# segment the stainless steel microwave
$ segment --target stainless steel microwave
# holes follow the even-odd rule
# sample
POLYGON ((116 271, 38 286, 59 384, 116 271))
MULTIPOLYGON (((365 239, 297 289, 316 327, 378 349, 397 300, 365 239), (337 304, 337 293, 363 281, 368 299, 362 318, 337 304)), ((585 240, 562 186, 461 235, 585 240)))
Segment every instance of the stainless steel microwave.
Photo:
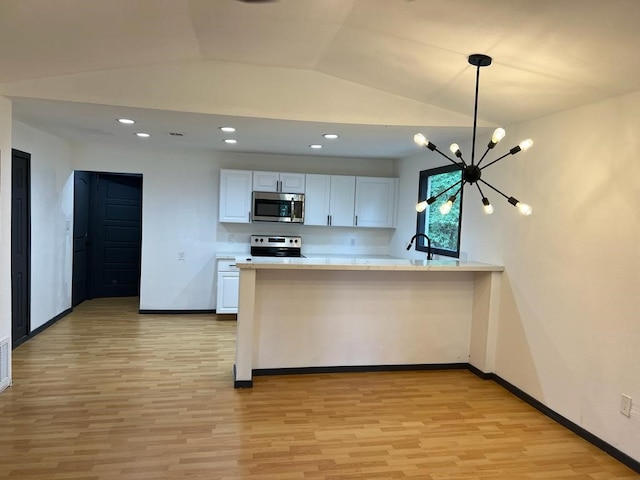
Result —
POLYGON ((304 194, 296 193, 262 192, 254 191, 252 195, 252 221, 277 222, 300 223, 304 222, 304 194))

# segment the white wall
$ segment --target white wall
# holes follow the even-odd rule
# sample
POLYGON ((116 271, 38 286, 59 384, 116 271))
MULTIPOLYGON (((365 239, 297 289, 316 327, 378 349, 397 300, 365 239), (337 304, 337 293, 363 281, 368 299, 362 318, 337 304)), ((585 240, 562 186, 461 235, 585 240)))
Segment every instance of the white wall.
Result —
MULTIPOLYGON (((465 200, 461 248, 472 259, 505 265, 506 270, 502 286, 495 373, 533 396, 552 409, 636 459, 640 459, 640 304, 640 210, 637 205, 640 198, 640 136, 637 120, 640 116, 640 92, 508 128, 506 142, 508 148, 528 136, 536 142, 531 150, 508 158, 483 172, 483 177, 505 192, 533 205, 534 215, 525 218, 495 193, 484 191, 495 206, 494 216, 481 214, 478 192, 469 191, 465 200), (619 413, 620 396, 623 392, 631 395, 635 402, 630 419, 619 413)), ((401 201, 401 208, 415 202, 419 170, 425 168, 418 157, 399 161, 401 181, 411 188, 414 199, 401 201)), ((415 216, 412 212, 400 225, 392 242, 392 253, 400 252, 399 246, 415 231, 415 216)))
POLYGON ((174 151, 144 147, 136 148, 97 144, 83 144, 74 146, 73 157, 73 168, 77 170, 143 174, 142 259, 140 309, 176 310, 187 309, 199 310, 215 308, 212 294, 215 247, 216 208, 216 168, 209 154, 198 152, 174 151), (185 251, 185 261, 178 260, 178 251, 185 251))
POLYGON ((73 172, 71 168, 71 147, 69 142, 18 122, 14 122, 13 135, 13 147, 31 154, 31 332, 71 306, 72 248, 73 192, 73 172))
POLYGON ((143 174, 142 270, 141 277, 140 308, 146 310, 205 310, 215 308, 215 257, 218 252, 249 252, 249 235, 253 233, 281 233, 300 234, 309 240, 309 248, 340 251, 387 253, 391 229, 331 229, 273 224, 218 224, 219 168, 231 168, 390 176, 393 170, 393 162, 389 160, 330 159, 326 158, 224 153, 158 149, 143 146, 135 148, 102 144, 84 144, 73 147, 73 169, 143 174), (185 251, 185 260, 178 260, 178 254, 185 251), (355 239, 355 247, 351 246, 351 238, 355 239))
MULTIPOLYGON (((11 157, 12 105, 10 101, 4 97, 0 97, 0 267, 0 315, 0 339, 10 336, 11 332, 11 221, 10 215, 11 211, 11 157)), ((11 378, 11 371, 9 366, 9 375, 11 378)))

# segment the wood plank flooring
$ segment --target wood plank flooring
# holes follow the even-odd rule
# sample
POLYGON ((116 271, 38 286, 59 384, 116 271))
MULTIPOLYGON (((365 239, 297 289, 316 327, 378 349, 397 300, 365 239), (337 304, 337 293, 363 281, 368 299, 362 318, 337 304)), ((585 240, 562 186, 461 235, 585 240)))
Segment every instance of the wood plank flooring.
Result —
POLYGON ((14 350, 14 385, 0 396, 0 479, 140 480, 173 479, 268 480, 395 479, 410 478, 430 480, 495 479, 639 479, 639 475, 510 394, 494 382, 481 380, 467 371, 397 372, 256 377, 253 389, 233 389, 235 321, 218 319, 215 315, 137 315, 137 299, 98 299, 85 302, 44 332, 14 350))

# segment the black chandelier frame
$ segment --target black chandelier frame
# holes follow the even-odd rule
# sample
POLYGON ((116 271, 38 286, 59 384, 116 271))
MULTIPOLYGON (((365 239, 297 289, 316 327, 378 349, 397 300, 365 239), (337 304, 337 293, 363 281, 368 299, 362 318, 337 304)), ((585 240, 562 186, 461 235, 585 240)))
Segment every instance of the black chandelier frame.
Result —
POLYGON ((460 180, 437 194, 419 202, 415 209, 421 212, 443 195, 456 187, 459 187, 440 208, 441 213, 445 214, 449 212, 451 205, 455 202, 458 195, 467 184, 476 186, 481 196, 484 209, 487 214, 493 213, 493 207, 481 188, 480 183, 496 192, 507 200, 512 205, 518 208, 523 215, 529 215, 533 212, 530 206, 521 202, 513 196, 509 196, 482 178, 482 171, 510 155, 514 155, 532 146, 533 142, 529 138, 512 148, 508 152, 487 164, 481 166, 487 155, 505 135, 504 129, 500 128, 496 129, 482 156, 476 164, 475 159, 480 69, 492 64, 492 58, 484 54, 473 54, 468 57, 468 63, 476 67, 476 75, 474 109, 471 160, 470 164, 466 162, 457 144, 452 144, 450 149, 458 160, 455 160, 440 150, 420 133, 414 135, 414 141, 439 154, 458 167, 462 173, 460 180))

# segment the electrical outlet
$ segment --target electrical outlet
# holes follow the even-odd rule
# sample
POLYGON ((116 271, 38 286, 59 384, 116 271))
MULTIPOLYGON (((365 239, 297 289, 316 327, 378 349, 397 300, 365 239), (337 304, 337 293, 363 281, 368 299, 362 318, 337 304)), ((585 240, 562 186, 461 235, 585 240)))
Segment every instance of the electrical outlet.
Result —
POLYGON ((629 395, 623 394, 621 394, 620 411, 620 413, 628 417, 632 416, 631 415, 632 399, 629 395))
POLYGON ((227 243, 233 243, 235 242, 235 238, 234 234, 228 234, 227 237, 227 243))
POLYGON ((178 260, 182 261, 185 260, 185 252, 183 251, 179 251, 178 254, 178 260))

